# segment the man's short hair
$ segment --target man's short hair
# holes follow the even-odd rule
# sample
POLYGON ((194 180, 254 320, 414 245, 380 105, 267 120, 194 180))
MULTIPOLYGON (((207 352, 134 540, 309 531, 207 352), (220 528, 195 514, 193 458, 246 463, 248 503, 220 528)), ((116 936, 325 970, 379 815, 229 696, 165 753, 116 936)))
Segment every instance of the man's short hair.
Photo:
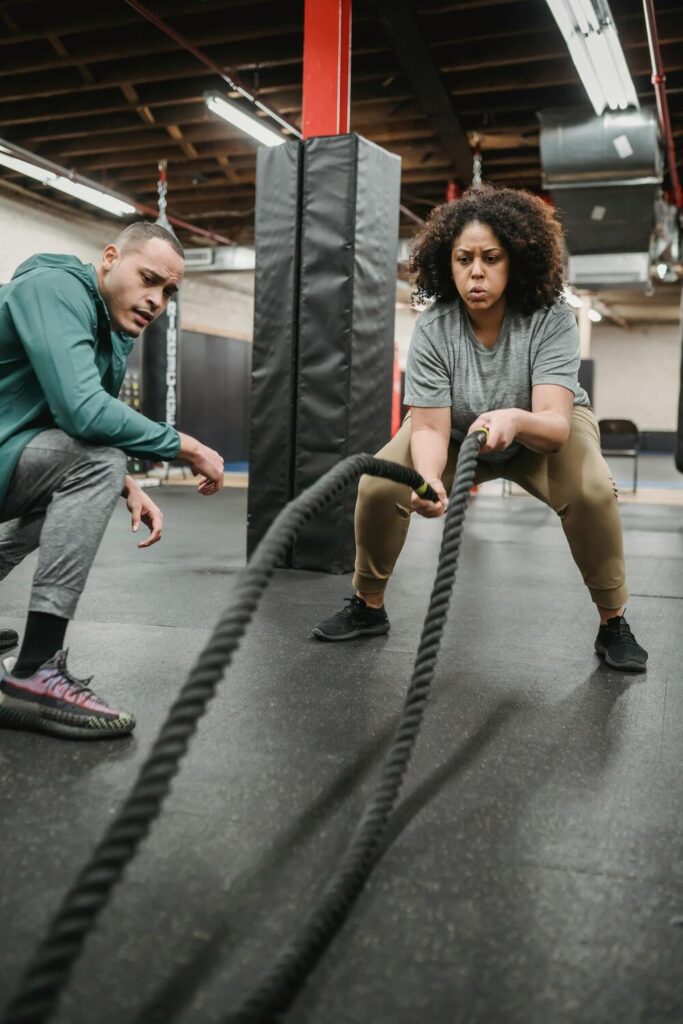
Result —
POLYGON ((154 238, 158 238, 168 243, 181 258, 185 258, 184 250, 174 234, 159 224, 143 221, 139 221, 129 225, 119 234, 114 243, 122 253, 141 250, 147 242, 154 238))

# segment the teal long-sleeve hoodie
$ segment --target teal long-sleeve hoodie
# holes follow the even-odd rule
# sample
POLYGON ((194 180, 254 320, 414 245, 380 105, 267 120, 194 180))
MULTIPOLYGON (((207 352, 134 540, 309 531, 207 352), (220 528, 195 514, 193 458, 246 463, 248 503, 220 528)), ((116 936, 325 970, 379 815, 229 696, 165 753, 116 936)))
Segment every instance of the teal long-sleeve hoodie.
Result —
POLYGON ((119 448, 128 454, 152 460, 170 460, 177 456, 180 445, 178 432, 168 424, 153 422, 117 399, 134 339, 113 329, 106 306, 98 289, 95 268, 73 256, 44 254, 35 256, 21 264, 8 284, 0 288, 0 506, 6 493, 22 449, 38 432, 55 427, 85 442, 119 448))

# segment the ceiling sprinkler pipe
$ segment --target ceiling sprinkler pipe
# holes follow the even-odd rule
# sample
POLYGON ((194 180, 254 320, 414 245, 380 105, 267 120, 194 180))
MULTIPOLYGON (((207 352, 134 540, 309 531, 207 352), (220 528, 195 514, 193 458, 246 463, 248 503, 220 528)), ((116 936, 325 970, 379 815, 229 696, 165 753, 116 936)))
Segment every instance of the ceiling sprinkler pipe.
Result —
POLYGON ((125 2, 180 46, 185 49, 216 74, 233 90, 285 129, 295 138, 301 138, 300 131, 279 114, 272 106, 268 106, 258 99, 243 83, 235 73, 229 73, 204 52, 201 48, 195 45, 137 0, 125 0, 125 2))
POLYGON ((666 87, 666 77, 663 70, 656 22, 656 18, 653 0, 643 0, 645 20, 652 67, 652 80, 655 90, 659 116, 660 130, 665 142, 675 204, 680 212, 683 208, 683 191, 678 173, 675 148, 671 124, 666 87))

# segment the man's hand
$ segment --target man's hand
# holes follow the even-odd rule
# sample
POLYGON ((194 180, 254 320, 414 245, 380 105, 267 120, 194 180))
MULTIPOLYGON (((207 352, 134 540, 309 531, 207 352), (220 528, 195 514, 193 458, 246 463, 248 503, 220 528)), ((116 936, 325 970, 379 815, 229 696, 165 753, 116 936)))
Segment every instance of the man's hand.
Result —
POLYGON ((149 528, 150 536, 139 542, 137 546, 142 549, 150 546, 161 540, 163 523, 163 514, 156 504, 151 500, 147 494, 130 476, 126 476, 123 494, 126 500, 126 505, 131 515, 132 532, 137 532, 141 522, 149 528))
POLYGON ((509 447, 515 440, 519 431, 519 410, 513 408, 486 412, 478 417, 469 428, 468 435, 483 427, 488 428, 488 436, 486 441, 479 450, 482 454, 497 451, 501 451, 509 447))
POLYGON ((439 502, 433 502, 422 499, 415 492, 411 492, 411 509, 426 518, 437 518, 445 514, 448 506, 448 498, 441 479, 431 479, 426 482, 432 487, 439 497, 439 502))
POLYGON ((207 495, 217 493, 223 487, 224 477, 224 459, 220 454, 202 444, 191 436, 181 433, 180 438, 181 444, 178 457, 188 462, 194 475, 200 477, 197 489, 200 494, 207 495))

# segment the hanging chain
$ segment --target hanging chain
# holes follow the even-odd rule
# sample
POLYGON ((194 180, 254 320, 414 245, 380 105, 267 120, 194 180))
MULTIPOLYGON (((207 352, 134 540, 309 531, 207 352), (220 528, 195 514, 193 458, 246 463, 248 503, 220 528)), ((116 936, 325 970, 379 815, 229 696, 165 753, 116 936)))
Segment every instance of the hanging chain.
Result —
POLYGON ((170 228, 166 213, 167 203, 167 161, 163 160, 158 163, 159 177, 157 186, 158 198, 158 214, 157 223, 170 228))
POLYGON ((482 185, 482 161, 480 143, 480 137, 475 134, 474 141, 473 166, 471 187, 474 189, 481 189, 482 185))

